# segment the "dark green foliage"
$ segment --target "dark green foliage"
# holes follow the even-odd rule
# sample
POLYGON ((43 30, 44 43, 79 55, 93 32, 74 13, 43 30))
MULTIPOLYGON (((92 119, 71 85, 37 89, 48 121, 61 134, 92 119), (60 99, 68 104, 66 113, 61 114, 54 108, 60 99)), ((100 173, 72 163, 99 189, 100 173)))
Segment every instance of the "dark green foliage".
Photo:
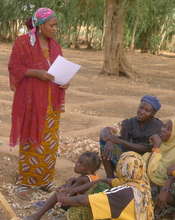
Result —
POLYGON ((166 47, 166 43, 173 30, 175 30, 175 0, 135 0, 130 2, 126 15, 126 21, 125 26, 126 24, 125 34, 126 46, 130 46, 131 41, 134 27, 136 24, 136 30, 134 35, 135 39, 135 47, 147 52, 148 51, 155 53, 159 52, 159 50, 166 47))
POLYGON ((20 24, 24 24, 25 20, 35 12, 37 8, 44 7, 48 7, 53 9, 57 13, 58 17, 58 39, 63 45, 68 47, 71 45, 78 46, 79 42, 84 42, 88 47, 96 46, 96 41, 98 45, 100 40, 101 43, 103 28, 104 4, 104 0, 48 0, 2 0, 2 6, 0 10, 0 39, 6 39, 13 40, 18 34, 19 29, 21 28, 20 24), (14 30, 14 25, 19 26, 14 30))
MULTIPOLYGON (((58 33, 57 37, 58 39, 64 47, 68 47, 72 46, 78 48, 80 45, 89 48, 96 48, 101 49, 103 45, 104 9, 105 11, 105 0, 1 0, 0 15, 0 40, 14 40, 19 33, 19 29, 24 26, 25 20, 30 16, 32 16, 35 10, 40 7, 49 7, 56 11, 58 18, 58 33)), ((123 0, 123 5, 125 8, 125 28, 124 43, 125 47, 134 47, 142 50, 142 52, 148 51, 152 53, 157 53, 161 49, 166 49, 169 41, 175 32, 175 0, 123 0)))

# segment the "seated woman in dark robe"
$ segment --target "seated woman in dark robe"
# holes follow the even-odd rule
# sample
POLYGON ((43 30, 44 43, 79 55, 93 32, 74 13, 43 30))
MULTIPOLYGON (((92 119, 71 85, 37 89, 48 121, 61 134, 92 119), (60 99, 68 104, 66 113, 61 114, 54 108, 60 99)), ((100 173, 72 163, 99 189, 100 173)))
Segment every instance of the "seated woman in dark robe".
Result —
POLYGON ((110 178, 114 177, 114 172, 116 164, 122 152, 130 151, 131 150, 141 154, 151 151, 153 145, 149 141, 150 136, 155 134, 159 134, 161 129, 162 123, 159 119, 155 118, 155 115, 161 107, 159 100, 155 97, 146 95, 141 98, 140 104, 138 108, 136 116, 129 119, 123 120, 121 126, 120 135, 116 135, 112 127, 106 127, 101 130, 100 135, 100 149, 103 163, 107 177, 110 178))

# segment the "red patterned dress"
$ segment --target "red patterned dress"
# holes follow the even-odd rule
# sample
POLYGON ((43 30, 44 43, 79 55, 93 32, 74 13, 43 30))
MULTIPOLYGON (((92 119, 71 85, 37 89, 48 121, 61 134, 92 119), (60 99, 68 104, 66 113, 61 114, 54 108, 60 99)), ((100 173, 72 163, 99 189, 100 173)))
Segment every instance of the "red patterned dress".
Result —
POLYGON ((57 42, 49 38, 48 41, 49 51, 43 51, 40 46, 38 38, 34 47, 30 45, 28 34, 20 37, 15 41, 9 63, 10 86, 15 89, 12 111, 12 125, 10 137, 10 143, 12 147, 19 143, 19 183, 24 185, 33 186, 46 186, 53 182, 57 152, 59 144, 59 126, 60 114, 64 109, 64 101, 65 91, 61 87, 50 81, 43 81, 33 77, 26 77, 25 72, 29 69, 42 69, 47 70, 59 54, 62 55, 61 49, 57 42))

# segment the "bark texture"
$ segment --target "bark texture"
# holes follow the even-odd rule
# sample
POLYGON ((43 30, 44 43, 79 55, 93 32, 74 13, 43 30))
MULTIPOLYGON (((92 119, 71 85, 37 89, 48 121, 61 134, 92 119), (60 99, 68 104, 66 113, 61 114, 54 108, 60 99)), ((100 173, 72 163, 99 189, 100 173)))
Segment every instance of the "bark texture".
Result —
POLYGON ((123 42, 124 20, 124 10, 122 2, 122 0, 106 0, 106 8, 105 23, 104 32, 105 30, 104 43, 104 62, 101 74, 115 75, 118 76, 125 76, 130 77, 132 72, 132 69, 127 60, 125 54, 123 46, 123 42))

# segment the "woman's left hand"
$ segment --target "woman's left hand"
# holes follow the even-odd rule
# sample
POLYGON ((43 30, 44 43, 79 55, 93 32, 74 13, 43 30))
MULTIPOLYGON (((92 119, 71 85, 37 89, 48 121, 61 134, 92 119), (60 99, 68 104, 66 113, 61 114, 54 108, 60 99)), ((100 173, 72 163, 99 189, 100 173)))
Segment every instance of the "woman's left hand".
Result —
POLYGON ((153 135, 149 138, 149 142, 153 145, 154 149, 155 147, 159 148, 162 142, 162 141, 159 135, 155 134, 156 135, 153 135))
POLYGON ((68 89, 68 88, 70 85, 70 83, 67 83, 67 84, 60 86, 60 87, 64 89, 68 89))

